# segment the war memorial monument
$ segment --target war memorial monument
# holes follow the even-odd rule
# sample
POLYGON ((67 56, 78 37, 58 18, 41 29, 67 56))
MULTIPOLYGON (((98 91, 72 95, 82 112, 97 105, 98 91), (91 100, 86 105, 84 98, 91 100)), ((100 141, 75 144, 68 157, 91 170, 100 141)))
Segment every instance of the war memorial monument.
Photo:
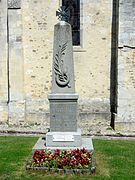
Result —
POLYGON ((58 148, 62 150, 65 149, 85 148, 92 152, 93 148, 92 139, 89 137, 86 138, 81 136, 81 131, 77 125, 77 107, 78 95, 75 91, 74 65, 73 59, 73 55, 72 36, 71 26, 68 22, 69 12, 65 7, 61 7, 56 13, 60 21, 59 23, 55 25, 54 30, 53 58, 52 73, 52 88, 51 93, 47 96, 50 103, 50 129, 46 136, 47 137, 40 138, 33 148, 33 153, 37 150, 44 150, 49 149, 54 150, 58 148))

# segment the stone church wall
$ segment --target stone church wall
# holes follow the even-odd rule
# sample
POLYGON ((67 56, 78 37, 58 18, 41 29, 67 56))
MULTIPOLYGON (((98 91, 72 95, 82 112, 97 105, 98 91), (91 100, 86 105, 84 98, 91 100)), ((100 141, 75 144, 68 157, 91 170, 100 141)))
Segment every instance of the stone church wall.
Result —
POLYGON ((118 59, 118 111, 116 121, 116 130, 127 131, 131 131, 135 132, 135 110, 134 112, 135 106, 135 21, 134 23, 135 17, 135 1, 133 0, 128 0, 125 2, 124 0, 120 0, 119 15, 120 13, 119 20, 119 38, 118 59))
MULTIPOLYGON (((5 34, 0 37, 0 42, 4 45, 0 51, 1 60, 0 61, 0 72, 2 79, 0 82, 0 118, 1 127, 17 130, 38 131, 46 132, 49 127, 49 103, 47 98, 48 94, 51 90, 51 76, 52 66, 53 44, 53 34, 54 26, 58 21, 56 17, 56 11, 61 4, 61 0, 52 0, 48 1, 44 0, 26 0, 18 1, 20 7, 12 10, 8 8, 5 0, 0 0, 0 7, 2 10, 0 16, 0 23, 2 24, 0 32, 5 34), (7 13, 8 15, 8 30, 7 28, 7 13), (9 36, 9 41, 7 46, 7 38, 9 36)), ((77 47, 74 47, 74 55, 75 77, 76 91, 79 95, 79 100, 78 105, 79 113, 78 117, 80 126, 83 134, 101 133, 109 129, 111 119, 110 106, 110 85, 111 43, 112 13, 112 0, 81 0, 81 6, 80 10, 81 16, 81 46, 77 47)))
MULTIPOLYGON (((74 62, 75 66, 76 88, 76 92, 79 93, 79 110, 80 114, 79 119, 82 119, 78 122, 84 132, 90 132, 93 126, 94 129, 95 124, 110 125, 109 85, 110 81, 110 74, 109 70, 110 66, 111 42, 111 12, 112 8, 111 1, 81 1, 81 47, 74 47, 74 62)), ((61 3, 57 0, 47 1, 41 0, 35 1, 23 0, 22 5, 23 38, 24 58, 24 79, 25 101, 25 120, 24 125, 29 126, 42 125, 43 129, 49 126, 49 106, 47 96, 51 89, 51 72, 53 48, 53 34, 54 26, 58 21, 56 17, 56 11, 61 3)))
POLYGON ((8 120, 8 108, 7 104, 8 100, 8 79, 7 60, 7 27, 7 5, 6 1, 0 1, 0 45, 1 43, 0 52, 0 124, 6 123, 8 120))

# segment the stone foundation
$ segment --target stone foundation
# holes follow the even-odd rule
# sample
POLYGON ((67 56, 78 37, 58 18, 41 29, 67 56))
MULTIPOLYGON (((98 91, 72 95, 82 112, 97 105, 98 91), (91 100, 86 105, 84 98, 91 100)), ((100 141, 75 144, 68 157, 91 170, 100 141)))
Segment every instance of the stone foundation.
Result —
MULTIPOLYGON (((3 120, 1 120, 0 132, 1 131, 6 131, 26 133, 46 133, 50 127, 49 123, 50 123, 49 102, 48 100, 44 100, 32 101, 28 100, 30 101, 13 102, 2 104, 2 107, 5 108, 5 112, 3 114, 3 120)), ((94 134, 102 134, 107 130, 108 133, 110 133, 110 124, 111 116, 109 112, 109 107, 108 100, 91 100, 87 101, 86 99, 79 99, 78 110, 78 125, 83 135, 94 134)), ((1 107, 1 112, 3 112, 3 110, 1 107)))

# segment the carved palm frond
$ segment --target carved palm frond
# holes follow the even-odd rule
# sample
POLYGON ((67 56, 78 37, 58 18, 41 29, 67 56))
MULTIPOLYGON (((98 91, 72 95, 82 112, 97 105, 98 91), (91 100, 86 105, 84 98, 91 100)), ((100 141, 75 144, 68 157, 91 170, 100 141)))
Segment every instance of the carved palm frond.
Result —
POLYGON ((67 42, 65 43, 61 46, 59 46, 59 50, 55 57, 54 66, 55 73, 60 75, 63 76, 65 72, 64 73, 63 62, 62 57, 65 53, 63 52, 65 51, 67 46, 67 42))
POLYGON ((61 49, 61 54, 64 55, 64 51, 65 51, 67 46, 67 42, 64 44, 63 45, 61 49))
POLYGON ((60 44, 59 47, 58 53, 56 53, 54 61, 54 71, 56 76, 56 80, 57 84, 61 85, 59 86, 64 86, 68 85, 69 81, 69 76, 68 78, 67 71, 65 70, 66 68, 64 66, 64 62, 62 58, 65 54, 64 50, 65 51, 67 46, 67 42, 65 43, 61 46, 60 44))

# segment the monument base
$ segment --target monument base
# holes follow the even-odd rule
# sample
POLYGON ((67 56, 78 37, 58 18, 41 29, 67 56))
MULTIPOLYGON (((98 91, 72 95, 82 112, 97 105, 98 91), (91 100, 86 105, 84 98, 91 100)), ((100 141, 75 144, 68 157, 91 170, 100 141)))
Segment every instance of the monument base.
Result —
POLYGON ((64 146, 69 147, 80 147, 82 143, 81 134, 81 130, 77 129, 79 130, 76 132, 48 132, 46 135, 46 146, 53 147, 61 147, 63 146, 66 147, 64 146))
POLYGON ((84 148, 90 151, 91 153, 94 152, 93 144, 92 141, 91 137, 86 137, 88 138, 82 137, 81 139, 82 143, 81 146, 76 146, 78 147, 72 146, 65 146, 57 147, 59 146, 54 147, 56 146, 52 147, 46 146, 46 138, 41 138, 43 137, 39 138, 37 142, 33 148, 32 150, 33 154, 36 150, 53 150, 51 151, 58 149, 63 150, 67 150, 78 149, 76 148, 80 149, 84 148))

